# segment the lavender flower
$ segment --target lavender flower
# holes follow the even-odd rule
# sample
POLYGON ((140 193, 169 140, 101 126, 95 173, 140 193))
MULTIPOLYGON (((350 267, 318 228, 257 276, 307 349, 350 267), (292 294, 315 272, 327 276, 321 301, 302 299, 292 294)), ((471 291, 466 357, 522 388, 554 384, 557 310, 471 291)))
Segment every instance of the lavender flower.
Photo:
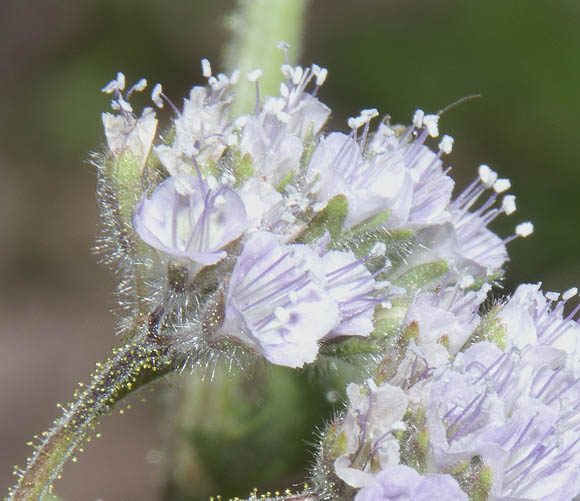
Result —
MULTIPOLYGON (((181 173, 192 173, 195 169, 194 160, 202 168, 208 164, 212 164, 218 160, 228 145, 237 142, 237 137, 233 132, 234 125, 230 119, 229 112, 233 99, 229 92, 231 86, 235 85, 239 75, 235 73, 229 77, 223 74, 213 77, 209 60, 203 59, 202 64, 203 76, 208 79, 208 87, 192 87, 189 99, 184 99, 183 111, 179 112, 176 107, 172 105, 178 116, 174 121, 175 138, 171 146, 161 145, 155 147, 155 152, 169 173, 173 175, 181 173)), ((159 97, 155 101, 158 106, 162 106, 163 102, 159 97)), ((164 97, 159 86, 158 95, 164 97)))
POLYGON ((326 285, 328 292, 339 305, 341 321, 333 330, 331 338, 341 335, 367 335, 374 330, 374 309, 377 304, 387 299, 386 290, 379 290, 390 284, 384 284, 374 281, 373 276, 365 266, 364 259, 356 259, 352 252, 329 251, 323 257, 322 264, 326 277, 326 285))
MULTIPOLYGON (((422 348, 433 343, 437 343, 445 348, 449 356, 454 356, 464 345, 480 322, 478 311, 481 304, 486 298, 490 288, 487 284, 478 291, 469 291, 458 286, 450 287, 437 291, 421 293, 414 297, 408 308, 404 321, 405 325, 414 324, 418 331, 416 337, 417 345, 422 348)), ((473 280, 467 280, 466 284, 471 284, 473 280)))
POLYGON ((447 135, 442 137, 437 154, 425 146, 426 139, 438 137, 438 115, 425 115, 422 110, 416 110, 413 119, 413 125, 402 134, 397 134, 393 128, 384 123, 380 125, 370 144, 370 149, 379 163, 384 159, 401 159, 405 167, 406 184, 411 187, 411 192, 406 195, 404 189, 397 194, 398 202, 393 206, 406 209, 398 218, 387 222, 388 228, 409 227, 415 229, 447 221, 448 217, 445 211, 449 203, 454 184, 453 180, 444 172, 441 157, 445 154, 451 154, 454 139, 447 135))
POLYGON ((339 313, 337 304, 324 289, 324 277, 315 273, 322 268, 319 257, 307 247, 302 245, 285 246, 280 244, 274 236, 267 232, 255 232, 247 241, 232 272, 226 296, 225 321, 222 332, 232 337, 238 338, 275 364, 298 367, 315 360, 318 350, 318 342, 338 323, 339 313))
POLYGON ((544 347, 531 348, 525 355, 503 353, 498 348, 484 342, 476 344, 457 360, 452 371, 437 380, 432 389, 431 406, 427 414, 427 425, 432 432, 433 460, 438 468, 448 469, 462 461, 477 455, 490 470, 493 481, 490 492, 494 499, 571 499, 580 489, 580 431, 577 426, 578 380, 568 371, 558 366, 563 360, 557 353, 544 347))
MULTIPOLYGON (((311 81, 315 79, 314 95, 324 82, 326 70, 314 65, 310 68, 293 67, 287 64, 282 66, 282 72, 286 81, 280 84, 280 97, 266 97, 260 110, 256 102, 256 113, 246 118, 240 140, 241 153, 250 155, 257 175, 268 180, 275 187, 288 175, 298 174, 305 139, 318 133, 330 114, 330 109, 321 103, 312 95, 305 91, 311 81)), ((257 82, 259 75, 250 75, 251 79, 257 82)))
POLYGON ((130 153, 142 170, 147 160, 156 134, 158 124, 153 108, 146 107, 139 118, 135 117, 131 106, 128 101, 133 93, 143 91, 147 85, 147 81, 142 79, 129 89, 124 97, 122 93, 125 87, 125 76, 119 72, 116 78, 101 90, 107 94, 113 94, 114 98, 111 103, 113 109, 119 111, 118 116, 107 112, 101 115, 108 147, 114 155, 119 156, 126 152, 130 153))
MULTIPOLYGON (((511 215, 516 209, 514 195, 505 195, 500 207, 493 207, 499 195, 511 187, 508 179, 497 179, 497 174, 485 165, 479 167, 479 177, 454 199, 449 208, 449 222, 424 228, 418 235, 418 241, 427 247, 437 257, 447 260, 457 276, 468 275, 478 278, 497 275, 508 258, 505 245, 517 237, 528 237, 533 231, 532 223, 524 223, 517 226, 514 235, 502 239, 486 227, 500 214, 511 215), (470 211, 477 203, 481 195, 490 189, 494 192, 476 210, 470 211)), ((418 256, 414 258, 426 259, 418 256)))
POLYGON ((225 257, 227 253, 223 249, 226 245, 238 238, 247 228, 246 212, 242 201, 235 191, 224 185, 219 185, 213 180, 204 181, 193 175, 180 174, 168 178, 158 186, 150 199, 144 199, 137 208, 133 217, 133 223, 136 231, 143 240, 153 247, 171 256, 186 257, 201 265, 212 265, 225 257))
POLYGON ((396 465, 400 462, 399 443, 396 438, 396 433, 405 427, 401 421, 407 409, 408 401, 406 396, 400 388, 386 384, 378 386, 370 379, 366 385, 350 384, 347 388, 349 407, 342 424, 334 433, 341 437, 341 441, 344 445, 334 463, 334 468, 338 477, 350 486, 359 488, 371 484, 374 479, 374 473, 377 469, 396 465))
MULTIPOLYGON (((435 369, 445 366, 467 342, 480 322, 478 311, 481 304, 486 298, 490 287, 485 285, 480 291, 468 291, 458 286, 432 292, 424 292, 416 295, 408 306, 403 324, 410 339, 408 348, 393 380, 403 388, 409 388, 419 381, 430 376, 435 369)), ((473 283, 472 279, 466 281, 465 285, 473 283)))
POLYGON ((498 319, 505 330, 503 337, 505 343, 516 348, 521 349, 527 345, 541 344, 562 350, 576 363, 580 356, 580 325, 572 319, 580 310, 580 304, 564 317, 564 308, 568 301, 575 297, 578 292, 578 288, 572 288, 562 294, 550 292, 544 294, 540 289, 540 284, 524 284, 519 286, 512 297, 502 308, 498 314, 498 319))
POLYGON ((308 178, 313 180, 319 178, 316 194, 317 200, 321 203, 326 203, 335 196, 341 194, 346 195, 349 205, 349 213, 345 224, 347 228, 359 223, 384 210, 388 199, 388 193, 380 192, 381 186, 393 186, 392 190, 396 192, 400 185, 388 169, 380 170, 380 174, 385 180, 376 179, 379 172, 370 173, 365 171, 367 166, 364 162, 360 147, 353 137, 340 133, 332 133, 320 141, 312 156, 307 173, 308 178), (370 187, 377 186, 378 193, 370 187))
POLYGON ((373 482, 359 491, 355 497, 355 501, 430 501, 434 499, 443 499, 451 501, 467 501, 468 497, 460 488, 456 480, 451 475, 437 474, 420 475, 416 470, 404 465, 398 465, 385 468, 375 476, 373 482))
POLYGON ((411 338, 391 378, 382 368, 376 381, 369 380, 365 390, 354 393, 355 386, 349 386, 349 406, 339 424, 331 426, 325 444, 332 444, 329 454, 336 476, 348 485, 359 489, 356 499, 392 499, 391 487, 410 499, 420 499, 419 491, 411 495, 412 486, 424 484, 418 473, 399 470, 401 487, 392 475, 400 465, 414 465, 418 470, 441 475, 453 496, 485 497, 490 499, 571 500, 580 492, 580 382, 577 369, 579 324, 574 319, 580 305, 564 316, 564 305, 578 293, 576 287, 562 294, 541 292, 538 285, 523 284, 510 300, 495 307, 482 320, 476 312, 487 291, 467 292, 455 287, 436 293, 419 293, 408 308, 404 323, 411 338), (403 422, 396 424, 391 414, 373 413, 372 406, 380 406, 381 392, 391 393, 401 389, 400 401, 391 394, 393 407, 402 409, 396 416, 403 422), (385 440, 391 455, 385 462, 379 455, 381 440, 385 440), (392 430, 378 441, 374 429, 392 430), (443 357, 435 356, 434 343, 442 347, 443 357), (404 481, 407 475, 415 479, 413 484, 404 481))
MULTIPOLYGON (((402 137, 398 137, 395 130, 382 122, 372 140, 366 145, 370 120, 379 113, 375 110, 363 110, 359 117, 351 119, 349 123, 353 129, 350 135, 332 133, 319 143, 312 156, 307 175, 313 179, 318 177, 320 185, 316 195, 319 201, 327 201, 338 194, 346 194, 350 208, 345 227, 351 227, 385 210, 390 212, 385 226, 390 228, 413 227, 440 222, 443 211, 450 199, 453 181, 442 172, 440 158, 441 151, 436 155, 422 144, 430 133, 436 135, 433 129, 424 128, 416 140, 411 140, 416 129, 412 128, 402 137), (357 132, 363 128, 360 140, 357 132)), ((452 142, 451 138, 445 138, 445 144, 452 142)), ((437 122, 435 118, 427 123, 437 122)))
POLYGON ((238 191, 238 193, 244 204, 251 226, 257 228, 263 227, 272 229, 276 226, 285 223, 281 218, 285 208, 285 201, 283 195, 268 182, 256 177, 250 177, 238 191))

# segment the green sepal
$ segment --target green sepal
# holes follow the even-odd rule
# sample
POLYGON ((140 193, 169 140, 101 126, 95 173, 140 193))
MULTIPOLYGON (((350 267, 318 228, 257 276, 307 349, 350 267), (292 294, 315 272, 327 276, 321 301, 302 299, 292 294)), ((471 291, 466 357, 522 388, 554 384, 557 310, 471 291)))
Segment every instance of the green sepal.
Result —
POLYGON ((233 172, 236 179, 236 184, 239 185, 243 184, 244 182, 255 174, 255 171, 252 157, 248 154, 244 154, 238 161, 233 163, 233 172))
POLYGON ((300 165, 302 169, 306 169, 306 168, 310 162, 311 157, 318 143, 317 138, 313 131, 313 124, 311 123, 308 128, 303 143, 303 151, 300 160, 300 165))
POLYGON ((220 170, 220 166, 214 159, 210 159, 204 165, 200 166, 200 170, 202 174, 206 176, 210 175, 219 178, 220 170))
POLYGON ((373 335, 375 337, 389 337, 393 334, 397 332, 401 325, 401 321, 399 319, 391 318, 383 318, 375 321, 373 335))
POLYGON ((425 424, 425 418, 423 409, 419 407, 415 410, 408 409, 403 419, 406 426, 402 431, 395 435, 401 446, 402 458, 404 456, 405 464, 415 469, 422 474, 426 471, 425 470, 429 448, 429 429, 425 424))
POLYGON ((130 225, 132 216, 134 209, 140 198, 142 190, 142 171, 138 161, 130 152, 126 151, 119 157, 113 158, 107 170, 109 176, 112 182, 115 196, 118 206, 123 225, 130 225))
POLYGON ((408 270, 395 281, 394 285, 405 288, 409 293, 425 286, 439 278, 449 271, 449 267, 447 261, 436 261, 415 266, 408 270))
POLYGON ((413 321, 407 325, 403 331, 402 336, 402 342, 403 340, 407 346, 412 338, 416 343, 419 336, 419 325, 417 321, 413 321))
POLYGON ((102 168, 103 181, 106 187, 106 194, 107 202, 111 207, 111 218, 108 222, 108 226, 113 229, 111 236, 116 239, 116 248, 112 251, 118 256, 130 257, 134 278, 134 296, 140 310, 145 313, 149 310, 148 298, 152 292, 150 284, 154 282, 150 276, 152 270, 151 265, 155 255, 154 249, 139 238, 135 232, 132 222, 133 214, 137 205, 141 200, 142 196, 147 194, 147 186, 152 186, 159 182, 160 172, 158 168, 159 162, 156 155, 149 155, 144 170, 135 157, 129 151, 125 151, 121 156, 110 155, 106 158, 102 168))
POLYGON ((372 231, 362 232, 354 232, 356 227, 341 238, 333 247, 342 250, 347 249, 352 250, 356 257, 360 259, 368 255, 373 249, 378 242, 384 244, 386 248, 385 253, 392 260, 405 253, 404 249, 409 245, 414 236, 413 230, 398 229, 400 230, 390 230, 382 228, 372 231))
POLYGON ((500 306, 496 305, 483 317, 481 323, 475 331, 471 339, 474 341, 480 341, 487 340, 497 345, 500 349, 504 350, 506 346, 507 336, 507 331, 505 326, 498 317, 498 314, 500 310, 500 306))
POLYGON ((495 285, 499 285, 504 277, 505 272, 502 268, 493 273, 482 278, 474 282, 467 290, 475 291, 479 291, 485 283, 486 284, 495 285))
POLYGON ((436 341, 449 351, 450 349, 450 345, 449 336, 448 334, 444 334, 436 341))
POLYGON ((345 453, 347 446, 348 439, 346 433, 343 431, 337 433, 335 430, 330 430, 324 438, 325 445, 325 449, 328 455, 333 459, 335 459, 345 453))
POLYGON ((430 437, 429 430, 426 426, 417 432, 417 433, 416 437, 417 443, 425 455, 427 454, 429 446, 429 439, 430 437))
POLYGON ((367 336, 363 337, 359 336, 345 336, 337 339, 332 342, 327 343, 321 346, 320 353, 324 355, 336 357, 340 359, 348 361, 360 355, 376 354, 382 349, 373 337, 367 336))
POLYGON ((327 206, 313 217, 308 226, 300 235, 296 241, 300 243, 312 243, 320 238, 328 231, 332 240, 337 240, 341 234, 342 228, 348 212, 348 203, 345 195, 337 195, 328 202, 327 206))
POLYGON ((475 499, 479 499, 475 496, 478 496, 482 501, 488 499, 488 495, 492 485, 493 478, 493 474, 491 468, 487 466, 481 467, 479 478, 479 484, 473 497, 475 499))
POLYGON ((173 291, 180 293, 185 291, 188 279, 189 279, 189 272, 187 267, 183 265, 178 263, 170 262, 168 265, 167 275, 169 288, 173 291))
POLYGON ((290 170, 282 179, 279 184, 277 188, 276 188, 278 192, 283 194, 285 191, 286 186, 293 181, 295 177, 295 173, 294 170, 290 170))
POLYGON ((389 337, 399 332, 400 329, 407 310, 406 306, 393 306, 389 309, 383 308, 377 309, 374 319, 374 328, 373 337, 389 337))
POLYGON ((474 455, 470 460, 466 460, 461 462, 455 466, 451 473, 458 482, 462 490, 468 494, 470 500, 475 501, 486 501, 489 497, 489 493, 493 479, 492 471, 483 461, 479 455, 474 455))
POLYGON ((355 226, 348 232, 348 236, 355 236, 368 231, 372 230, 386 221, 390 214, 391 210, 386 210, 370 218, 355 226))
POLYGON ((171 145, 174 141, 176 137, 176 130, 174 125, 172 125, 164 131, 163 134, 161 134, 159 138, 160 140, 160 144, 169 145, 167 146, 171 145))

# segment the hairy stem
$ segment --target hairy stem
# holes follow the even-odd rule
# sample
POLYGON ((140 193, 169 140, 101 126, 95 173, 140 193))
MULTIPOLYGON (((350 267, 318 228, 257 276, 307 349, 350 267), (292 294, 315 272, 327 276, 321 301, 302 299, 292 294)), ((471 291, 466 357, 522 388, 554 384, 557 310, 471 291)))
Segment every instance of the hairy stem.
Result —
POLYGON ((303 492, 294 494, 286 493, 283 495, 277 495, 274 497, 258 497, 258 494, 256 493, 251 497, 244 501, 255 501, 259 500, 268 501, 320 501, 321 497, 314 492, 308 492, 303 492))
POLYGON ((20 475, 18 483, 9 493, 8 501, 39 500, 50 491, 52 483, 59 474, 65 462, 94 428, 100 416, 107 412, 118 402, 134 390, 171 371, 174 368, 166 349, 152 344, 137 344, 129 343, 113 351, 113 355, 104 363, 99 363, 87 386, 76 391, 74 395, 75 401, 65 408, 62 416, 56 420, 53 427, 43 434, 43 439, 32 456, 27 462, 27 467, 20 475))
POLYGON ((232 33, 231 39, 225 50, 226 67, 230 72, 238 68, 241 73, 233 115, 252 111, 256 101, 256 85, 246 81, 245 77, 248 72, 258 68, 262 69, 263 75, 259 82, 261 95, 277 95, 281 79, 280 67, 285 61, 283 52, 277 48, 278 42, 283 41, 290 45, 289 54, 292 60, 296 60, 300 54, 304 15, 307 7, 307 0, 239 0, 237 11, 230 18, 232 33))

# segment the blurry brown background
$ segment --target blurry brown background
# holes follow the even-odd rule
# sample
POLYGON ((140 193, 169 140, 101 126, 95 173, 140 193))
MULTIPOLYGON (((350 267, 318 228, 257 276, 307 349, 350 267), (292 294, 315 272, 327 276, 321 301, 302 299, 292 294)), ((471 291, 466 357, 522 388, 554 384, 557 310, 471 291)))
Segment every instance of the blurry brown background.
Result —
MULTIPOLYGON (((200 78, 199 58, 206 57, 217 63, 226 33, 225 20, 233 1, 152 0, 1 0, 0 11, 0 496, 12 482, 11 466, 23 463, 30 450, 24 444, 57 416, 56 402, 67 403, 76 382, 85 380, 95 362, 106 357, 116 340, 112 334, 114 276, 97 264, 90 250, 95 235, 94 170, 87 162, 89 151, 99 151, 103 141, 99 115, 109 104, 99 90, 121 69, 131 83, 141 77, 163 82, 165 91, 177 103, 200 78)), ((474 2, 462 0, 321 0, 312 2, 308 16, 303 63, 318 62, 331 72, 320 97, 333 108, 334 126, 343 128, 344 120, 362 108, 375 107, 399 122, 408 122, 416 106, 433 113, 466 94, 481 93, 483 98, 456 107, 441 118, 442 130, 454 136, 457 144, 449 161, 460 186, 475 176, 478 163, 486 162, 511 180, 520 210, 513 217, 494 226, 501 235, 509 235, 516 223, 531 218, 537 231, 528 241, 515 241, 510 247, 512 261, 504 287, 510 292, 517 282, 543 280, 547 289, 563 289, 580 282, 580 159, 578 126, 580 114, 580 5, 576 0, 544 2, 493 0, 474 2)), ((77 463, 68 464, 56 490, 65 500, 154 500, 159 477, 158 458, 160 407, 153 395, 147 404, 135 403, 129 414, 104 418, 101 430, 104 437, 90 444, 77 463)))

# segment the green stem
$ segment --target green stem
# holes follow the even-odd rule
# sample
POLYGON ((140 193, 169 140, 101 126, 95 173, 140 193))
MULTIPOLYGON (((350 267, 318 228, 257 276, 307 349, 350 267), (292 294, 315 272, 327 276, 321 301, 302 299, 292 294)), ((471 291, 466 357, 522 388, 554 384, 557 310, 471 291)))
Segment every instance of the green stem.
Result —
POLYGON ((323 498, 314 492, 303 492, 305 493, 279 495, 275 497, 257 497, 258 495, 249 498, 244 501, 255 501, 259 500, 268 501, 319 501, 323 498))
POLYGON ((239 68, 241 76, 233 111, 233 116, 252 111, 256 100, 256 87, 245 80, 246 73, 261 67, 263 74, 259 81, 260 93, 264 95, 278 95, 281 78, 280 67, 285 61, 283 52, 277 48, 278 42, 283 41, 290 45, 289 56, 292 61, 296 61, 301 51, 301 42, 303 27, 303 20, 307 5, 307 0, 240 0, 238 9, 231 19, 233 35, 225 51, 226 67, 230 72, 239 68))
POLYGON ((66 461, 80 445, 97 423, 99 417, 108 411, 119 401, 136 389, 169 372, 174 368, 166 350, 154 345, 142 344, 127 344, 113 351, 113 355, 103 364, 98 363, 97 368, 86 388, 75 391, 75 402, 66 407, 61 417, 55 421, 53 428, 44 434, 44 439, 27 463, 27 467, 20 477, 19 481, 9 494, 8 501, 39 500, 50 491, 53 482, 57 477, 66 461))

